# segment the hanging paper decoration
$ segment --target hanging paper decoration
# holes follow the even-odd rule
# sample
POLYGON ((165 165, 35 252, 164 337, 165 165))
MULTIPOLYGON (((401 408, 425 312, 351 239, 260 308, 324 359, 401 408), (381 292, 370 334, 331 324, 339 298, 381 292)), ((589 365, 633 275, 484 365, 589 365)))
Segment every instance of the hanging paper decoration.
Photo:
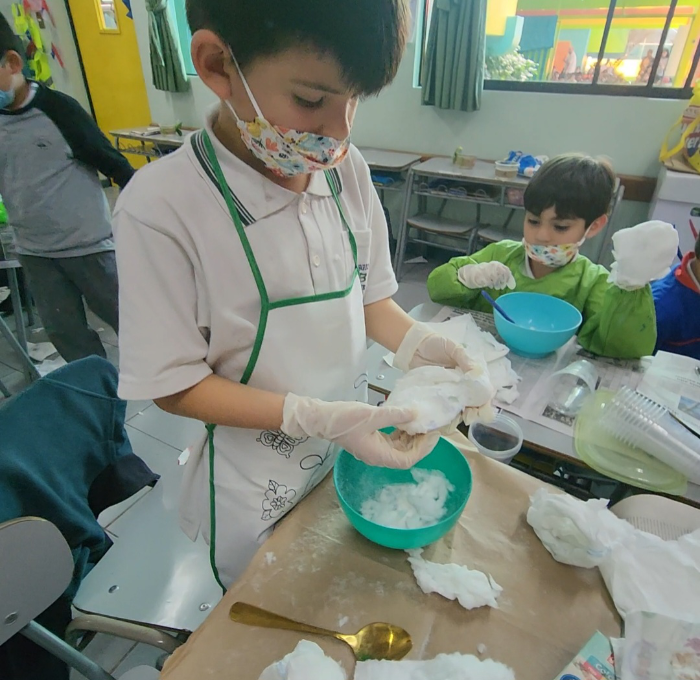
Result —
POLYGON ((62 68, 65 68, 65 65, 61 55, 57 46, 52 41, 51 46, 51 56, 59 63, 62 68))
POLYGON ((132 11, 131 6, 131 0, 122 0, 123 4, 126 6, 127 10, 127 17, 131 19, 133 19, 132 11))
MULTIPOLYGON (((45 50, 40 28, 38 22, 25 9, 25 4, 31 0, 23 0, 23 3, 15 3, 11 7, 15 30, 22 42, 25 51, 26 65, 30 77, 44 84, 49 87, 53 86, 53 79, 48 55, 45 50)), ((55 56, 52 45, 52 56, 63 66, 62 60, 55 56)))

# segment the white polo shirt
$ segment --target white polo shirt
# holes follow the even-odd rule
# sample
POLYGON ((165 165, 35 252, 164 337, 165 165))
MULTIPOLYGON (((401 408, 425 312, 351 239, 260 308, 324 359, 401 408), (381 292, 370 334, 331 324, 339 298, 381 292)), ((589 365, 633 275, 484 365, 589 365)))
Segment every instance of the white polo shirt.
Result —
MULTIPOLYGON (((201 135, 194 133, 178 151, 139 170, 120 196, 113 216, 120 286, 120 376, 119 395, 126 399, 154 399, 173 394, 193 386, 213 373, 238 381, 253 347, 260 309, 259 294, 239 238, 204 151, 201 135)), ((326 293, 346 288, 353 274, 353 259, 349 240, 324 173, 314 173, 306 192, 299 194, 283 188, 262 176, 224 148, 210 129, 216 113, 207 120, 206 127, 234 199, 272 301, 326 293)), ((390 260, 386 220, 367 166, 359 151, 354 146, 331 177, 356 240, 365 306, 395 295, 397 286, 390 260)))

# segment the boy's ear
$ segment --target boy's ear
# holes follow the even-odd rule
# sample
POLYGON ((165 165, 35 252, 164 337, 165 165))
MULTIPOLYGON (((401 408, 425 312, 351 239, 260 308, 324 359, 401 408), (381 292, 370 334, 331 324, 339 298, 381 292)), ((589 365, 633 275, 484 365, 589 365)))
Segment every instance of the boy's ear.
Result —
POLYGON ((593 222, 589 227, 587 237, 588 239, 592 238, 598 234, 604 229, 608 222, 608 215, 602 215, 593 222))
POLYGON ((10 67, 12 73, 14 74, 21 73, 23 69, 24 65, 23 59, 17 51, 13 50, 9 50, 9 51, 5 53, 4 58, 5 64, 10 67))
POLYGON ((192 61, 197 73, 204 84, 216 94, 219 99, 230 99, 232 95, 231 80, 229 73, 231 59, 228 48, 218 35, 210 30, 203 29, 195 32, 192 38, 191 47, 191 53, 192 61))

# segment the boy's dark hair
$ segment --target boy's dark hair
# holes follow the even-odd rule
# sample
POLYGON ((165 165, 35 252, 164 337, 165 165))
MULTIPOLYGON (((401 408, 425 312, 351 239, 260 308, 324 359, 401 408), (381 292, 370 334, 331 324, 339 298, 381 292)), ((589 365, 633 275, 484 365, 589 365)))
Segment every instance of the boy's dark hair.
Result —
POLYGON ((22 44, 18 36, 14 32, 5 16, 0 11, 0 59, 2 59, 8 52, 13 51, 17 52, 22 59, 23 57, 23 49, 22 44))
POLYGON ((347 85, 356 96, 366 96, 376 94, 394 79, 406 45, 409 17, 406 0, 187 0, 187 18, 192 33, 201 29, 211 29, 230 46, 242 69, 258 57, 273 55, 293 46, 308 46, 335 57, 340 65, 347 85))
POLYGON ((527 211, 537 216, 549 208, 554 208, 559 219, 584 219, 587 227, 595 220, 608 212, 612 200, 616 180, 614 171, 608 160, 596 159, 580 154, 566 154, 555 157, 543 164, 529 183, 524 194, 524 206, 527 211))

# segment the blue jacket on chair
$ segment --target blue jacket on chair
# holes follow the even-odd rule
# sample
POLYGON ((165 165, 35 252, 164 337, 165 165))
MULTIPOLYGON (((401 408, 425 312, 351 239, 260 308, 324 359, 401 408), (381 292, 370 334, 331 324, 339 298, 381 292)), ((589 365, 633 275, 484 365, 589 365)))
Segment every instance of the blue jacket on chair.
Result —
POLYGON ((0 407, 0 522, 24 516, 35 516, 49 520, 59 528, 72 550, 75 564, 75 574, 66 596, 71 599, 84 576, 111 546, 111 541, 95 518, 102 510, 129 497, 145 486, 155 484, 158 478, 132 450, 125 427, 126 403, 117 397, 117 370, 107 360, 94 356, 64 366, 41 379, 0 407))

